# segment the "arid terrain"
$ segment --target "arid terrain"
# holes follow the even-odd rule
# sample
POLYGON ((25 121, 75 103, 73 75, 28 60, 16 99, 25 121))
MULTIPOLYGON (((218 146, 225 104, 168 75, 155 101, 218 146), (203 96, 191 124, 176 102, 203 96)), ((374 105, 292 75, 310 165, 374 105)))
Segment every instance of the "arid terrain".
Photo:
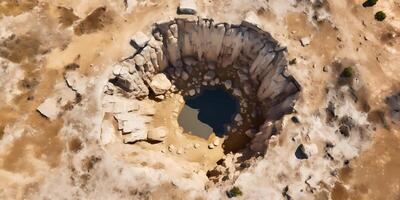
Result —
POLYGON ((362 0, 197 0, 185 4, 178 0, 1 0, 0 8, 0 199, 287 199, 360 199, 365 200, 400 199, 400 42, 400 0, 380 0, 372 7, 365 7, 362 0), (212 134, 206 139, 190 134, 179 125, 178 118, 188 96, 197 96, 204 86, 223 88, 239 101, 240 109, 223 138, 212 134), (383 21, 378 21, 374 15, 383 10, 387 16, 383 21))

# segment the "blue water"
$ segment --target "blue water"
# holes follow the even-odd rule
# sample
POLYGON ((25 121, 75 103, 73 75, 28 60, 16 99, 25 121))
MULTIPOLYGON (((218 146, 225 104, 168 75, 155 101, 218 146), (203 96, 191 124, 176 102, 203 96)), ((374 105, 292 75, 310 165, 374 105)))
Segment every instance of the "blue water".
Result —
MULTIPOLYGON (((182 121, 190 121, 197 120, 203 123, 212 128, 212 131, 218 136, 222 136, 226 131, 225 126, 232 123, 234 117, 238 112, 240 108, 239 102, 232 95, 222 88, 216 87, 218 88, 203 88, 200 94, 194 97, 185 97, 186 106, 192 109, 198 110, 195 112, 189 112, 198 116, 179 116, 186 119, 182 121)), ((193 134, 198 135, 203 137, 212 133, 198 133, 202 130, 196 130, 196 127, 189 127, 196 123, 192 123, 180 124, 185 129, 189 129, 193 134)))

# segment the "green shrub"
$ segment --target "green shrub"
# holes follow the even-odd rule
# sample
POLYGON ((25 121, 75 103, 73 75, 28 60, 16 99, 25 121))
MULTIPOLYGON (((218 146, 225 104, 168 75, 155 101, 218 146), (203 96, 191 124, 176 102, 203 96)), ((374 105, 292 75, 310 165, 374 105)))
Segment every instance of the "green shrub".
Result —
POLYGON ((375 5, 377 5, 375 4, 379 1, 377 0, 367 0, 362 4, 364 8, 365 7, 371 7, 375 5))
POLYGON ((244 195, 243 194, 239 187, 235 186, 233 188, 228 191, 226 191, 227 196, 230 198, 240 196, 244 195))
POLYGON ((354 74, 354 72, 352 68, 350 67, 346 67, 348 68, 345 68, 342 72, 340 76, 344 78, 351 78, 354 74))
POLYGON ((380 11, 375 14, 375 18, 377 21, 381 21, 385 20, 386 16, 386 14, 382 11, 380 11))

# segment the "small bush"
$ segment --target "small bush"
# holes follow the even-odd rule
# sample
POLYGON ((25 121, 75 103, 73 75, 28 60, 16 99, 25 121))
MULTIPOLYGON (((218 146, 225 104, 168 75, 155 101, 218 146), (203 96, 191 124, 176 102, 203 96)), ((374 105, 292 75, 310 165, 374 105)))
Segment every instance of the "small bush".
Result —
POLYGON ((377 0, 367 0, 362 4, 364 8, 365 7, 371 7, 375 5, 377 5, 375 4, 379 1, 377 0))
POLYGON ((350 67, 346 67, 348 68, 345 68, 342 72, 340 76, 344 78, 351 78, 354 74, 354 72, 352 68, 350 67))
POLYGON ((226 192, 226 193, 229 198, 237 197, 238 196, 242 196, 243 194, 239 187, 235 186, 230 190, 226 192))
POLYGON ((378 21, 384 21, 386 18, 386 14, 382 11, 380 11, 375 14, 375 19, 378 21))
POLYGON ((297 59, 295 58, 289 61, 289 65, 293 65, 297 64, 297 59))

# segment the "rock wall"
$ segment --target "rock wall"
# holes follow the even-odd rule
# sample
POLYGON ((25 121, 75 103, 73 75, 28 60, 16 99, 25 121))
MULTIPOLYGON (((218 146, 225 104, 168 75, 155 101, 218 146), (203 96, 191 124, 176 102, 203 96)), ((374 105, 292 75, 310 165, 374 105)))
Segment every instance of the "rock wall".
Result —
POLYGON ((264 118, 271 120, 275 120, 292 111, 293 104, 300 89, 299 83, 286 71, 287 63, 285 56, 285 47, 281 47, 276 40, 272 38, 270 34, 260 29, 254 24, 244 21, 238 25, 223 23, 215 23, 213 19, 187 18, 155 23, 151 36, 148 37, 141 33, 134 36, 131 42, 136 49, 136 54, 116 65, 113 74, 110 78, 112 84, 107 88, 110 95, 114 89, 131 97, 139 98, 148 95, 151 81, 155 74, 164 72, 167 67, 174 68, 176 77, 185 79, 189 76, 194 76, 191 71, 182 69, 188 66, 192 67, 194 63, 202 62, 205 68, 211 65, 221 68, 239 67, 243 73, 239 74, 240 80, 244 79, 248 88, 256 88, 255 96, 263 110, 264 118))

